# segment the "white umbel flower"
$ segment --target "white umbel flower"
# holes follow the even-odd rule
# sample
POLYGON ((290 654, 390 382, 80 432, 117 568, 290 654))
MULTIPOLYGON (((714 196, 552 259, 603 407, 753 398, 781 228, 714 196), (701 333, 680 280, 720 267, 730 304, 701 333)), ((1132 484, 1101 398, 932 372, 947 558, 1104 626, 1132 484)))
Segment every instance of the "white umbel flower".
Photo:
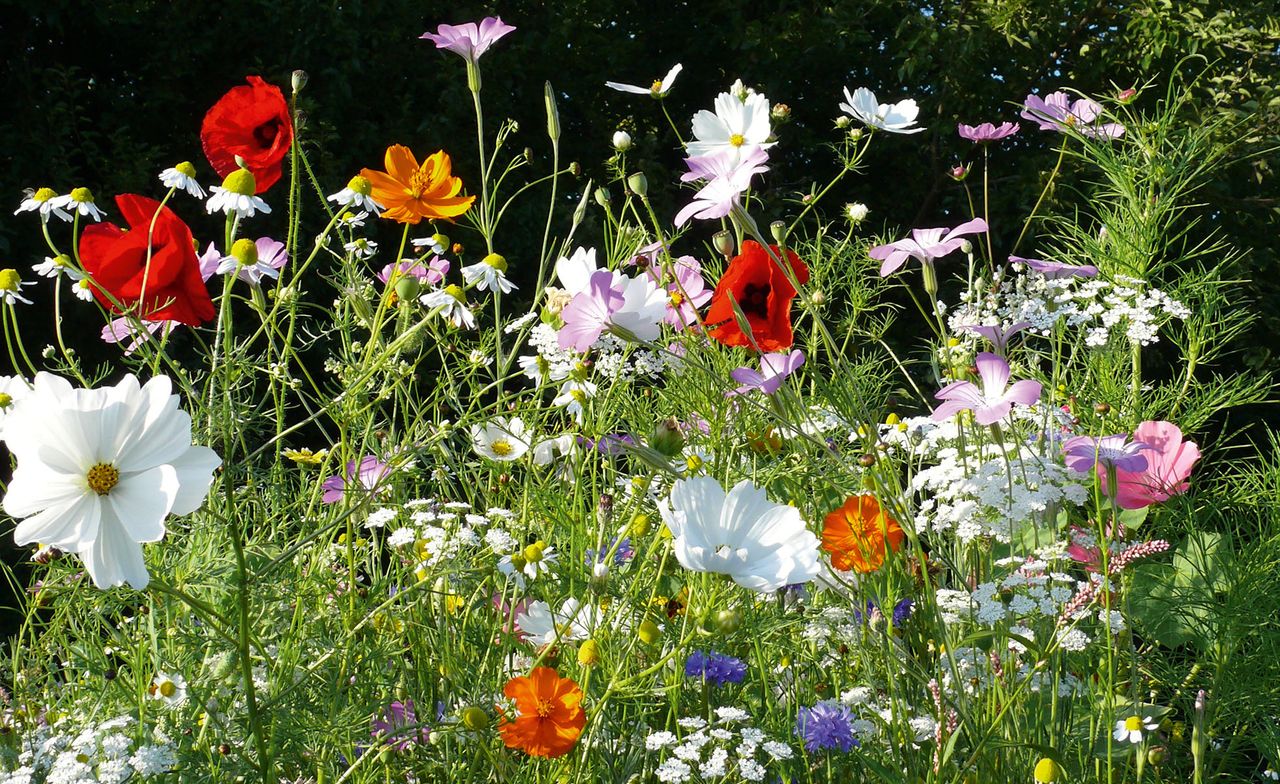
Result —
POLYGON ((690 570, 726 574, 741 586, 761 592, 770 592, 788 585, 810 582, 819 572, 818 539, 807 529, 797 508, 770 502, 765 492, 748 480, 741 481, 727 493, 715 479, 703 476, 675 481, 668 501, 659 505, 661 516, 673 535, 674 552, 681 565, 690 570))
POLYGON ((38 542, 78 554, 97 587, 106 588, 126 582, 140 590, 150 582, 140 544, 158 541, 164 536, 166 516, 189 514, 201 506, 221 459, 209 448, 191 445, 191 417, 180 409, 168 377, 158 376, 143 385, 131 374, 112 387, 76 390, 62 377, 42 372, 36 376, 32 393, 20 402, 5 423, 6 442, 18 462, 2 506, 8 514, 20 520, 13 535, 18 546, 38 542))
POLYGON ((500 417, 483 425, 474 425, 471 429, 473 447, 476 453, 488 459, 503 462, 516 461, 529 450, 529 442, 525 423, 519 417, 508 419, 500 417))

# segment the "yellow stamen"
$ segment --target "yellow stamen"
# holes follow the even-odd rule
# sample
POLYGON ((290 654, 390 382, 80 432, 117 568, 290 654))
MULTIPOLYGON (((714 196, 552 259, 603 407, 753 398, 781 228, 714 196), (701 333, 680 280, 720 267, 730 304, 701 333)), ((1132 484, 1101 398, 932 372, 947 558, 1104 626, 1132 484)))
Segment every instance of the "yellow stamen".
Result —
POLYGON ((106 463, 97 463, 88 470, 86 478, 89 488, 99 495, 106 495, 118 484, 120 476, 119 471, 113 465, 106 463))

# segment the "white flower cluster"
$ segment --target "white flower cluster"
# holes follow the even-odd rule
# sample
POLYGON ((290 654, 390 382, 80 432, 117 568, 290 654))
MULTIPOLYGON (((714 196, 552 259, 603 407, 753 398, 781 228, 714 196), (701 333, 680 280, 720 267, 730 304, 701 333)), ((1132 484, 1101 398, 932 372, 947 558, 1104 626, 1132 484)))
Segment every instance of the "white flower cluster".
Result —
POLYGON ((166 738, 158 737, 156 743, 137 745, 136 733, 124 731, 135 722, 132 717, 123 716, 76 731, 56 726, 42 725, 20 741, 15 767, 0 773, 0 784, 120 784, 125 781, 158 776, 170 772, 177 763, 176 750, 166 738))
POLYGON ((993 288, 985 292, 970 290, 961 295, 962 304, 953 311, 949 319, 952 331, 959 335, 967 334, 959 327, 976 324, 1007 327, 1020 322, 1030 322, 1029 330, 1042 335, 1048 334, 1057 323, 1083 331, 1085 343, 1090 346, 1104 346, 1114 337, 1123 336, 1127 341, 1147 345, 1157 342, 1159 326, 1170 318, 1185 319, 1190 315, 1189 309, 1181 302, 1135 278, 1117 275, 1112 281, 1100 278, 1050 277, 1029 270, 1025 274, 1008 276, 993 288))
MULTIPOLYGON (((1020 564, 1018 568, 999 582, 984 582, 975 587, 971 595, 976 607, 975 617, 979 624, 990 627, 1007 620, 1019 624, 1027 624, 1040 617, 1056 618, 1081 584, 1072 575, 1049 570, 1046 561, 1032 559, 1020 564)), ((1020 626, 1010 630, 1016 633, 1021 629, 1021 636, 1033 638, 1034 634, 1024 627, 1020 626)), ((1011 640, 1011 647, 1019 644, 1011 640)))
POLYGON ((480 513, 473 512, 469 503, 456 501, 441 502, 434 499, 424 498, 405 502, 402 510, 395 507, 381 507, 371 512, 364 524, 369 527, 389 527, 404 513, 412 524, 396 526, 387 537, 387 543, 394 548, 405 548, 413 546, 416 570, 452 563, 465 549, 487 545, 499 554, 515 546, 515 538, 497 526, 507 521, 512 515, 508 510, 494 507, 480 513))
POLYGON ((768 766, 771 762, 793 758, 795 752, 788 744, 768 738, 763 731, 748 724, 750 717, 747 711, 731 706, 715 708, 717 719, 714 725, 699 717, 682 718, 677 722, 685 732, 681 738, 669 731, 653 732, 646 737, 645 746, 648 751, 660 753, 664 759, 654 771, 658 781, 673 784, 683 784, 690 781, 720 779, 733 775, 744 781, 756 782, 765 780, 768 766))
MULTIPOLYGON (((604 333, 593 346, 595 371, 601 378, 609 380, 635 378, 660 378, 668 367, 678 363, 678 357, 668 352, 645 349, 626 342, 609 333, 604 333)), ((566 379, 581 366, 581 354, 560 348, 557 329, 545 323, 533 326, 529 336, 530 345, 537 351, 537 357, 522 357, 519 363, 529 377, 539 384, 566 379)))

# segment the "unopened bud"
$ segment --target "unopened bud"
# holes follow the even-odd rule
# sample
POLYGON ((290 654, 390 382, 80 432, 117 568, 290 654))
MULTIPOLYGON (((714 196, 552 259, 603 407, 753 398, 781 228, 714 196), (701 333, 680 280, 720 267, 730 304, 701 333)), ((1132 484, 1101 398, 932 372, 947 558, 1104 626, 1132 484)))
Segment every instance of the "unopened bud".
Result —
POLYGON ((412 275, 400 275, 396 281, 395 286, 395 292, 400 301, 405 302, 411 301, 419 295, 421 289, 421 285, 419 279, 412 275))
POLYGON ((669 417, 656 425, 650 440, 650 445, 659 452, 668 457, 674 457, 682 451, 685 443, 685 439, 678 422, 674 417, 669 417))
POLYGON ((646 619, 639 626, 637 632, 638 636, 642 643, 648 645, 652 645, 661 638, 661 630, 653 621, 646 619))
POLYGON ((628 177, 627 182, 628 187, 631 192, 643 199, 647 198, 648 185, 646 176, 641 172, 636 172, 628 177))
POLYGON ((713 237, 713 243, 718 252, 727 258, 732 256, 734 252, 734 241, 732 235, 727 231, 723 231, 716 233, 713 237))
POLYGON ((617 152, 625 152, 631 148, 632 144, 632 138, 629 133, 619 130, 614 133, 612 137, 612 145, 617 152))
POLYGON ((463 726, 472 731, 479 732, 488 728, 490 724, 490 720, 489 716, 482 708, 471 706, 464 709, 461 713, 461 718, 463 726))
POLYGON ((742 624, 742 616, 738 611, 731 609, 726 609, 718 612, 715 617, 716 630, 725 635, 733 634, 741 628, 742 624))
POLYGON ((559 140, 561 133, 557 104, 551 83, 547 81, 544 86, 544 96, 546 108, 547 120, 547 129, 549 138, 554 142, 559 140))
POLYGON ((582 175, 583 169, 580 163, 575 161, 570 163, 569 170, 571 175, 577 177, 582 175))
POLYGON ((1109 404, 1105 402, 1099 402, 1094 405, 1094 412, 1100 415, 1104 415, 1110 412, 1111 408, 1109 404))
POLYGON ((595 190, 594 197, 598 204, 604 207, 608 207, 612 201, 609 192, 603 186, 595 190))
POLYGON ((308 74, 303 70, 299 69, 293 71, 291 75, 291 85, 294 96, 300 93, 307 83, 308 79, 308 74))
POLYGON ((783 123, 789 121, 791 117, 791 108, 786 103, 778 103, 771 108, 770 117, 775 123, 783 123))

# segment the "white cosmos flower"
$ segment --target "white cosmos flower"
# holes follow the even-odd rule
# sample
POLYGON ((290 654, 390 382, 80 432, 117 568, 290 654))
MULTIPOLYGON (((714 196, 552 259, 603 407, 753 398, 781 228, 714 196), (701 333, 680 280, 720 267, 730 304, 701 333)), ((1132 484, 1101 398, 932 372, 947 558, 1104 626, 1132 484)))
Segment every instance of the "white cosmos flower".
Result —
POLYGON ((675 554, 681 565, 690 570, 726 574, 741 586, 761 592, 773 591, 788 585, 808 582, 819 573, 818 540, 806 527, 797 508, 770 502, 765 492, 747 480, 741 481, 726 494, 717 480, 702 476, 675 481, 668 501, 658 504, 661 516, 673 535, 675 554))
POLYGON ((671 68, 663 79, 654 81, 649 87, 609 81, 605 83, 608 88, 632 94, 651 95, 654 99, 665 97, 672 88, 677 77, 682 69, 682 65, 678 63, 671 68))
POLYGON ((18 546, 36 542, 79 554, 96 586, 105 588, 126 582, 140 590, 150 582, 140 543, 159 541, 165 534, 165 517, 192 513, 202 504, 220 459, 210 448, 191 445, 191 416, 180 410, 168 377, 158 376, 141 386, 134 375, 125 376, 116 386, 76 390, 62 377, 42 372, 36 376, 32 392, 5 421, 5 439, 18 464, 3 503, 4 511, 20 520, 13 535, 18 546))
POLYGON ((750 91, 743 97, 727 92, 718 95, 714 103, 715 111, 700 110, 692 119, 692 132, 695 140, 688 143, 686 149, 690 156, 702 156, 727 151, 731 156, 731 163, 736 165, 744 153, 754 148, 767 149, 777 143, 768 141, 771 134, 769 101, 765 96, 750 91))
POLYGON ((840 103, 840 109, 869 127, 902 134, 911 134, 921 132, 925 128, 912 128, 916 121, 919 109, 915 101, 907 98, 894 104, 879 104, 874 93, 864 87, 860 87, 851 94, 846 87, 843 92, 848 103, 840 103))
POLYGON ((609 317, 610 324, 622 331, 628 339, 633 338, 642 342, 656 341, 661 332, 661 326, 665 321, 670 296, 666 289, 658 285, 649 274, 642 274, 635 278, 628 278, 615 271, 614 282, 622 285, 624 304, 609 317))
POLYGON ((555 266, 556 275, 566 293, 571 297, 576 294, 587 289, 591 276, 598 270, 595 249, 578 247, 570 257, 562 257, 557 260, 555 266))
POLYGON ((480 455, 491 460, 508 462, 517 460, 529 450, 526 425, 519 417, 508 419, 499 417, 483 425, 472 425, 471 432, 474 450, 480 455))
POLYGON ((583 605, 575 598, 567 598, 558 612, 553 612, 545 601, 533 601, 516 619, 516 624, 526 641, 538 647, 554 644, 558 641, 575 641, 587 639, 600 624, 600 608, 583 605))

